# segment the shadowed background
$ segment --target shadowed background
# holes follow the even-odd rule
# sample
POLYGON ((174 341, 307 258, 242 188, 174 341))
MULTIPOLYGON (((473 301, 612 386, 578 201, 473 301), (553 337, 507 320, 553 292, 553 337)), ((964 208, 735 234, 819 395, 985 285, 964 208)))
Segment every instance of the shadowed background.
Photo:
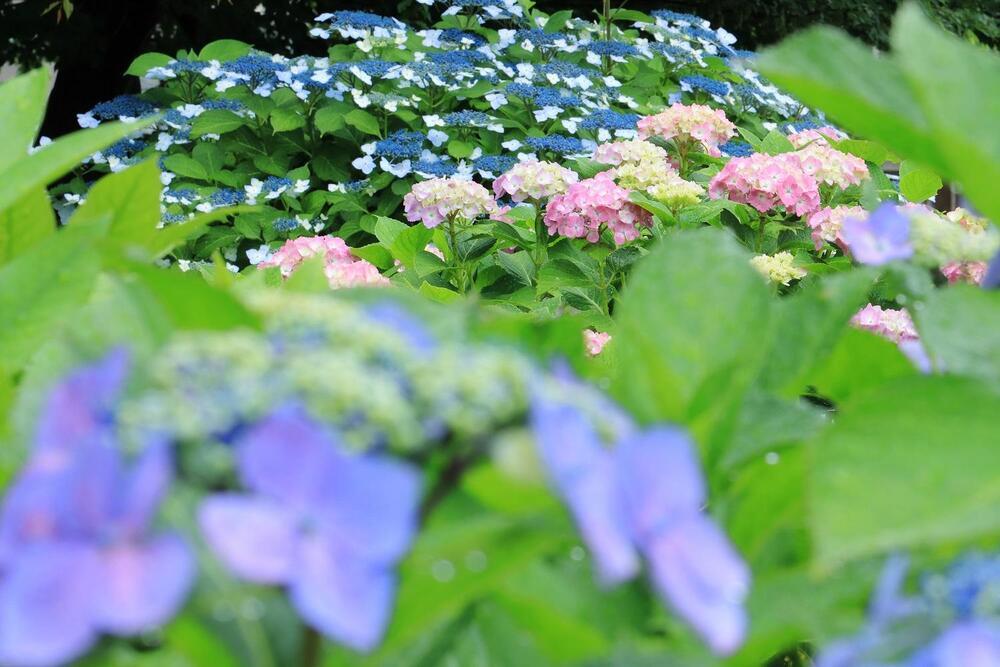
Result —
MULTIPOLYGON (((77 128, 75 115, 102 101, 135 89, 135 78, 120 76, 135 57, 150 50, 172 54, 179 49, 196 48, 219 38, 239 39, 272 53, 324 55, 328 43, 308 37, 306 23, 320 12, 353 8, 406 19, 420 14, 414 0, 280 0, 72 0, 73 12, 67 17, 61 0, 0 0, 0 64, 13 63, 25 68, 53 62, 59 72, 42 134, 55 137, 77 128)), ((697 14, 737 35, 741 48, 752 49, 775 42, 794 31, 815 23, 832 23, 876 46, 885 46, 891 18, 899 2, 891 0, 629 0, 625 7, 645 11, 662 8, 697 14)), ((992 47, 1000 46, 1000 0, 923 0, 926 9, 945 27, 992 47)), ((536 6, 548 12, 570 8, 581 17, 600 8, 601 0, 540 0, 536 6)))

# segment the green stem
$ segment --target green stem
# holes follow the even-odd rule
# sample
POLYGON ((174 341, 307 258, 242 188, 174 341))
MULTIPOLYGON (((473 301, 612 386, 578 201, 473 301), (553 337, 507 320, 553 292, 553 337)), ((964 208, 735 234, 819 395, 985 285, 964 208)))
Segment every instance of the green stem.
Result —
POLYGON ((459 292, 464 294, 467 289, 467 281, 466 268, 463 263, 459 259, 459 255, 457 241, 457 231, 454 218, 449 216, 448 223, 449 243, 451 247, 451 256, 456 285, 459 292))
POLYGON ((308 626, 304 626, 302 641, 302 659, 301 663, 303 667, 319 667, 322 651, 322 640, 317 631, 308 626))
POLYGON ((541 267, 547 260, 548 233, 543 218, 540 202, 534 202, 536 212, 535 219, 535 246, 532 258, 537 269, 541 267))

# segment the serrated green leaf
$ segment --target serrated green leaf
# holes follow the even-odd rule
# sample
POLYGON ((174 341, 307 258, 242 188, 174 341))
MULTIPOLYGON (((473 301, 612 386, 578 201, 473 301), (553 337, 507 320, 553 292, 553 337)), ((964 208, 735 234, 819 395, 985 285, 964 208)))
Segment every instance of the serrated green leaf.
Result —
POLYGON ((354 109, 343 116, 346 124, 357 129, 366 134, 374 136, 381 136, 381 132, 377 118, 371 114, 361 109, 354 109))
POLYGON ((49 75, 46 69, 40 68, 0 84, 0 145, 4 145, 4 150, 0 151, 0 174, 18 160, 24 158, 33 145, 44 115, 49 86, 49 75))
POLYGON ((191 136, 195 138, 210 134, 222 135, 244 126, 247 124, 247 119, 227 109, 211 109, 203 112, 192 121, 191 136))

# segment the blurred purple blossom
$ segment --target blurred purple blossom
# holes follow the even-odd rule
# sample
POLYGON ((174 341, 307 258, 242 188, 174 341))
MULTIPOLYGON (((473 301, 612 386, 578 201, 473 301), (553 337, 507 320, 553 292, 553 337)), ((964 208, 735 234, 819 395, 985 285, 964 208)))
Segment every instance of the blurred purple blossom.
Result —
POLYGON ((895 260, 905 260, 913 255, 913 248, 910 242, 910 220, 894 203, 885 202, 864 220, 849 218, 843 222, 841 235, 855 260, 863 264, 872 265, 882 265, 895 260))
POLYGON ((171 481, 171 465, 168 446, 160 440, 149 443, 130 470, 125 467, 114 436, 113 406, 127 375, 128 358, 118 350, 97 363, 71 373, 53 389, 40 414, 35 445, 29 461, 5 498, 0 528, 0 663, 22 665, 60 665, 82 654, 102 632, 128 636, 162 624, 176 614, 192 583, 195 565, 189 548, 174 534, 148 535, 148 527, 171 481))
POLYGON ((706 501, 704 484, 695 451, 687 435, 677 428, 661 427, 625 435, 614 449, 605 448, 587 417, 574 407, 536 399, 532 411, 532 422, 541 457, 556 490, 563 497, 597 563, 598 577, 608 585, 632 578, 639 572, 639 552, 648 560, 652 581, 659 595, 700 633, 714 652, 727 655, 739 648, 745 638, 747 619, 743 604, 750 585, 750 571, 715 523, 701 511, 706 501))
POLYGON ((287 585, 293 606, 307 622, 331 638, 359 651, 369 651, 379 643, 389 620, 396 584, 394 566, 408 549, 417 528, 420 476, 410 466, 386 457, 347 454, 333 435, 315 422, 298 406, 283 407, 254 426, 235 445, 239 475, 251 494, 226 493, 208 497, 199 509, 199 523, 210 548, 235 576, 257 583, 287 585))
POLYGON ((905 667, 1000 667, 1000 627, 981 621, 963 621, 955 624, 938 637, 932 644, 909 660, 905 667))

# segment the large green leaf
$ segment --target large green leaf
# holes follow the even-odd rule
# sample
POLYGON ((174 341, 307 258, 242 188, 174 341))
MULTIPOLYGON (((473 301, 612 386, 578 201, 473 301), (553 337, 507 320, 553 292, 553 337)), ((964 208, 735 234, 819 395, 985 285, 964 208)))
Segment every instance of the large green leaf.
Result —
POLYGON ((0 153, 0 174, 19 159, 24 158, 33 144, 44 115, 50 80, 47 69, 41 68, 20 76, 0 85, 0 146, 5 147, 0 153))
POLYGON ((28 194, 5 209, 0 210, 0 264, 10 260, 56 232, 56 219, 47 192, 41 187, 28 192, 28 194))
POLYGON ((824 566, 834 566, 844 561, 896 549, 975 539, 1000 533, 1000 449, 996 445, 1000 397, 976 380, 945 376, 916 376, 890 382, 843 404, 836 420, 814 444, 810 500, 812 509, 811 530, 815 540, 817 561, 824 566))
POLYGON ((772 300, 766 285, 749 264, 749 254, 726 231, 709 228, 670 235, 638 262, 617 306, 615 340, 620 362, 614 385, 617 395, 644 422, 668 420, 690 426, 707 443, 715 435, 725 435, 733 422, 748 386, 759 371, 770 344, 772 300))
POLYGON ((76 166, 86 157, 143 128, 156 121, 156 117, 147 117, 131 123, 114 122, 103 124, 97 128, 78 131, 61 138, 33 154, 15 162, 5 171, 0 172, 0 210, 12 205, 35 190, 55 180, 76 166))
POLYGON ((915 310, 916 321, 923 343, 936 366, 947 372, 974 376, 1000 384, 1000 292, 984 290, 968 285, 957 285, 946 289, 935 290, 928 295, 922 307, 915 310))
POLYGON ((102 178, 89 190, 86 200, 75 212, 70 220, 70 225, 79 226, 100 224, 106 225, 108 242, 125 251, 134 246, 145 249, 152 245, 160 219, 159 213, 161 185, 159 168, 154 160, 149 160, 117 173, 110 174, 102 178))
POLYGON ((4 322, 0 330, 0 357, 8 370, 18 369, 62 326, 72 325, 71 313, 86 302, 99 270, 99 258, 92 248, 94 240, 101 230, 95 227, 87 229, 73 229, 57 234, 51 241, 36 246, 0 268, 0 321, 4 322))

